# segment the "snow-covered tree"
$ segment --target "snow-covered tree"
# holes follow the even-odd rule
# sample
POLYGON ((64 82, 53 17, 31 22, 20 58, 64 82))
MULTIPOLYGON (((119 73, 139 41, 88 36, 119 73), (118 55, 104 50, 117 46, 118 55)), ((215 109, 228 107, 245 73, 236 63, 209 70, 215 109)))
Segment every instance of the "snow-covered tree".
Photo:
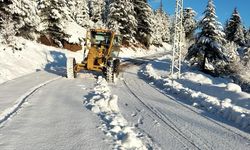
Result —
POLYGON ((63 46, 62 45, 60 41, 66 36, 64 32, 65 27, 68 22, 73 22, 73 19, 70 17, 71 13, 66 0, 51 0, 50 10, 49 17, 49 27, 48 31, 52 36, 56 42, 59 46, 63 46))
POLYGON ((107 24, 108 28, 112 29, 121 34, 124 36, 124 40, 128 42, 132 42, 136 39, 134 39, 134 35, 136 34, 137 25, 137 21, 135 17, 134 4, 133 6, 132 0, 112 0, 110 1, 108 19, 107 24))
POLYGON ((37 27, 38 32, 41 34, 46 34, 48 31, 49 26, 50 22, 50 18, 51 6, 51 1, 43 0, 37 0, 37 4, 38 16, 39 16, 41 21, 40 22, 38 26, 37 27))
POLYGON ((245 38, 245 42, 247 47, 250 47, 250 27, 247 31, 246 29, 245 38))
POLYGON ((235 8, 230 19, 226 24, 225 31, 226 35, 226 39, 230 41, 232 41, 238 44, 239 45, 244 45, 245 43, 244 34, 244 30, 241 19, 240 15, 237 9, 235 8))
POLYGON ((154 26, 153 41, 152 43, 156 45, 162 45, 162 42, 170 42, 170 20, 168 15, 160 8, 161 9, 157 9, 154 14, 154 26))
POLYGON ((104 24, 108 23, 107 22, 109 11, 109 6, 111 2, 111 0, 104 0, 105 2, 104 6, 103 19, 104 24))
POLYGON ((105 5, 105 1, 103 0, 89 0, 88 4, 89 6, 89 15, 91 20, 95 23, 99 22, 103 22, 103 17, 105 5))
POLYGON ((162 27, 163 25, 162 30, 162 41, 165 42, 169 43, 170 41, 170 18, 168 14, 164 13, 162 15, 162 27))
POLYGON ((206 71, 208 70, 213 72, 216 68, 218 64, 227 61, 227 57, 224 53, 224 49, 223 45, 224 45, 226 41, 224 38, 225 34, 222 30, 221 24, 217 21, 217 17, 215 11, 215 6, 213 2, 213 0, 209 0, 205 11, 204 12, 204 17, 201 21, 199 26, 201 30, 198 34, 195 43, 189 48, 189 52, 187 57, 188 59, 193 58, 197 58, 203 70, 206 71))
POLYGON ((89 9, 88 4, 86 0, 68 0, 68 6, 71 11, 71 18, 73 18, 77 24, 81 25, 83 27, 88 27, 89 25, 89 9))
POLYGON ((196 21, 195 17, 197 13, 191 8, 185 8, 183 14, 183 25, 185 33, 185 37, 188 39, 193 39, 194 37, 194 33, 197 27, 197 19, 196 21))
POLYGON ((133 3, 134 3, 134 7, 136 14, 136 19, 138 23, 136 38, 136 39, 147 47, 151 44, 151 39, 153 32, 153 11, 152 9, 147 2, 147 0, 134 0, 133 3))
POLYGON ((7 14, 1 13, 0 12, 1 17, 0 24, 0 43, 7 44, 7 45, 11 44, 12 41, 13 43, 13 37, 15 36, 16 32, 14 29, 15 27, 14 28, 14 23, 10 16, 5 15, 7 14))
POLYGON ((243 65, 245 66, 249 66, 250 68, 250 48, 246 48, 244 51, 243 60, 243 65))
POLYGON ((238 47, 236 43, 234 42, 229 42, 227 43, 226 43, 224 47, 226 51, 225 52, 225 53, 227 57, 229 62, 233 63, 238 62, 240 61, 240 57, 237 50, 238 50, 238 47))
POLYGON ((8 0, 8 5, 5 5, 4 9, 7 14, 13 17, 14 25, 16 31, 18 35, 22 35, 24 37, 34 39, 34 33, 36 33, 36 28, 40 22, 40 19, 37 14, 37 4, 36 0, 28 0, 30 1, 24 0, 8 0))

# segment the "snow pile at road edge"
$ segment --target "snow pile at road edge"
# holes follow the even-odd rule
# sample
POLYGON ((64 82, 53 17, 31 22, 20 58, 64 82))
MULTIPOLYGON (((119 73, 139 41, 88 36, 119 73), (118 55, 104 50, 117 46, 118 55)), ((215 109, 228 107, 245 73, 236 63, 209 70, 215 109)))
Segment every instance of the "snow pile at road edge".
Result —
MULTIPOLYGON (((143 70, 143 75, 144 75, 149 79, 154 82, 155 85, 161 87, 162 90, 166 92, 170 92, 179 96, 184 97, 192 101, 193 102, 193 106, 205 109, 206 110, 211 113, 216 113, 223 116, 225 118, 229 120, 233 121, 237 124, 238 124, 243 128, 249 130, 250 130, 250 114, 249 110, 238 106, 233 105, 231 102, 233 100, 229 99, 219 100, 218 98, 199 92, 193 90, 188 88, 183 87, 182 84, 179 83, 169 78, 162 78, 155 73, 153 66, 152 68, 152 64, 147 64, 143 70)), ((233 84, 229 84, 228 86, 228 90, 238 91, 242 91, 240 89, 233 84)))
POLYGON ((147 50, 143 48, 133 47, 123 47, 121 48, 121 52, 119 53, 119 57, 124 58, 134 58, 143 57, 159 53, 162 53, 167 51, 171 49, 171 45, 167 43, 163 43, 163 46, 162 47, 150 46, 151 47, 147 50))
POLYGON ((137 134, 133 131, 133 127, 130 127, 125 119, 120 112, 117 101, 118 101, 118 96, 114 95, 111 95, 111 92, 105 79, 100 76, 99 75, 92 97, 90 98, 85 100, 85 106, 90 110, 95 113, 100 117, 102 122, 101 129, 106 135, 107 136, 112 137, 115 143, 115 149, 127 149, 146 150, 147 148, 140 139, 137 134))

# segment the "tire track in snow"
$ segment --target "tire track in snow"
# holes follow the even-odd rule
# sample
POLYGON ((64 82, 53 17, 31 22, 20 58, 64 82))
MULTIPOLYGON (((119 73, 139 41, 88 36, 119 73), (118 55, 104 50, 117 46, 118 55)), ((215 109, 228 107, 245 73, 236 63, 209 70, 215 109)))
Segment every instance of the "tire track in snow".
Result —
MULTIPOLYGON (((188 110, 198 115, 211 122, 219 126, 224 129, 225 129, 231 133, 232 133, 237 136, 242 138, 250 142, 250 138, 247 137, 240 134, 225 126, 217 122, 212 119, 201 114, 191 108, 180 102, 173 99, 172 97, 168 96, 169 95, 165 93, 156 87, 154 85, 154 89, 158 90, 157 91, 165 96, 166 96, 171 99, 177 104, 178 104, 183 107, 187 110, 188 110)), ((152 85, 151 86, 152 88, 152 85)))
MULTIPOLYGON (((171 117, 169 117, 160 110, 159 109, 161 108, 153 107, 149 104, 147 104, 152 110, 153 111, 163 118, 164 118, 169 121, 170 125, 171 124, 184 135, 188 138, 193 138, 195 137, 197 139, 203 143, 200 143, 200 145, 205 145, 207 149, 211 149, 212 150, 214 149, 212 145, 208 140, 200 138, 201 136, 199 134, 192 130, 192 132, 189 130, 186 131, 186 135, 184 130, 183 132, 183 130, 179 127, 177 127, 177 125, 169 118, 171 117), (188 137, 187 132, 191 135, 188 137), (206 144, 208 143, 211 145, 206 144)), ((179 118, 182 120, 185 120, 179 116, 179 115, 175 116, 179 118)), ((140 89, 142 88, 137 89, 140 90, 141 94, 142 93, 144 92, 140 89)), ((158 89, 157 91, 159 92, 158 89)))
MULTIPOLYGON (((210 145, 209 145, 206 143, 212 144, 208 142, 210 141, 204 140, 206 139, 198 138, 201 136, 193 130, 191 133, 189 130, 187 130, 191 135, 190 137, 194 138, 192 135, 193 135, 202 142, 201 144, 205 145, 207 149, 209 149, 213 150, 214 148, 210 145)), ((179 130, 180 130, 180 131, 183 135, 187 136, 179 127, 178 128, 172 120, 171 122, 171 119, 165 114, 157 108, 155 110, 158 115, 162 116, 162 118, 164 118, 168 120, 171 124, 179 130)), ((182 119, 181 117, 178 118, 182 119)), ((153 110, 153 107, 152 108, 153 110)))
POLYGON ((30 96, 40 89, 48 84, 61 78, 63 77, 57 77, 55 78, 54 78, 50 80, 48 80, 30 89, 24 94, 18 98, 15 102, 14 106, 11 107, 4 110, 0 115, 0 126, 4 125, 2 124, 4 123, 17 112, 30 96))
MULTIPOLYGON (((180 129, 179 129, 172 125, 174 124, 169 123, 157 113, 152 109, 153 108, 149 106, 140 99, 132 90, 128 85, 124 79, 123 81, 124 85, 125 85, 131 94, 137 99, 138 99, 141 104, 151 112, 160 120, 165 124, 163 125, 165 125, 170 128, 176 133, 183 138, 192 145, 199 150, 201 150, 201 148, 200 148, 192 141, 182 133, 180 129)), ((188 149, 190 148, 179 138, 173 133, 169 131, 170 134, 174 137, 184 146, 188 149)))

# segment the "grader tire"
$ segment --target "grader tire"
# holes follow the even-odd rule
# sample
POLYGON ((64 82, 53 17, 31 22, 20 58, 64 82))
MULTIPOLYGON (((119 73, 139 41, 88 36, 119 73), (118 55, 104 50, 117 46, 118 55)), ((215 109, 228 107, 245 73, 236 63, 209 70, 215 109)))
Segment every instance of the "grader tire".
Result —
POLYGON ((107 82, 111 83, 114 82, 114 67, 113 60, 109 60, 107 64, 106 70, 106 74, 105 72, 107 82))
POLYGON ((76 78, 76 72, 74 71, 74 67, 76 64, 75 58, 71 58, 71 57, 67 59, 67 77, 68 79, 72 79, 76 78))
POLYGON ((112 66, 108 66, 106 72, 106 78, 107 82, 114 82, 114 76, 113 67, 112 66))

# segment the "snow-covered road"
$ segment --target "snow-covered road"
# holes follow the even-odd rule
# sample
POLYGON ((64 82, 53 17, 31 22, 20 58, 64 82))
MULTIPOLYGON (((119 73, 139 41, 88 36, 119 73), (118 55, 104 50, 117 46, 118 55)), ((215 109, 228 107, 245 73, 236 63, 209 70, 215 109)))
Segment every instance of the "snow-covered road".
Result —
POLYGON ((65 78, 61 78, 41 88, 30 96, 26 101, 26 102, 18 112, 0 128, 0 150, 6 150, 21 149, 25 150, 40 149, 111 149, 111 146, 103 140, 105 137, 101 130, 98 130, 99 121, 97 117, 83 106, 83 98, 93 87, 95 82, 95 78, 89 79, 81 79, 69 80, 65 78))
MULTIPOLYGON (((140 66, 129 64, 121 75, 122 79, 115 84, 110 85, 112 94, 118 95, 119 113, 125 118, 129 126, 134 128, 135 133, 140 133, 138 136, 148 149, 154 149, 222 149, 242 149, 250 149, 250 135, 225 123, 227 121, 220 118, 215 120, 215 116, 210 116, 206 112, 180 102, 168 96, 163 94, 152 85, 148 84, 140 74, 140 66)), ((83 78, 80 74, 80 78, 73 80, 69 80, 65 78, 60 78, 38 89, 27 98, 21 109, 12 117, 0 127, 0 150, 25 149, 25 150, 38 149, 101 149, 105 150, 114 148, 114 141, 109 137, 105 135, 101 128, 102 120, 85 106, 85 100, 92 99, 91 92, 93 92, 96 79, 91 75, 87 75, 83 78)), ((36 76, 34 76, 34 81, 30 80, 34 83, 36 76)))
POLYGON ((163 94, 138 77, 139 67, 134 66, 126 70, 123 74, 124 80, 119 82, 120 83, 112 87, 112 91, 119 96, 119 106, 125 118, 130 122, 146 133, 158 145, 163 149, 233 149, 231 150, 240 149, 250 149, 250 135, 239 130, 224 124, 222 122, 216 121, 208 117, 201 111, 179 102, 163 94))

